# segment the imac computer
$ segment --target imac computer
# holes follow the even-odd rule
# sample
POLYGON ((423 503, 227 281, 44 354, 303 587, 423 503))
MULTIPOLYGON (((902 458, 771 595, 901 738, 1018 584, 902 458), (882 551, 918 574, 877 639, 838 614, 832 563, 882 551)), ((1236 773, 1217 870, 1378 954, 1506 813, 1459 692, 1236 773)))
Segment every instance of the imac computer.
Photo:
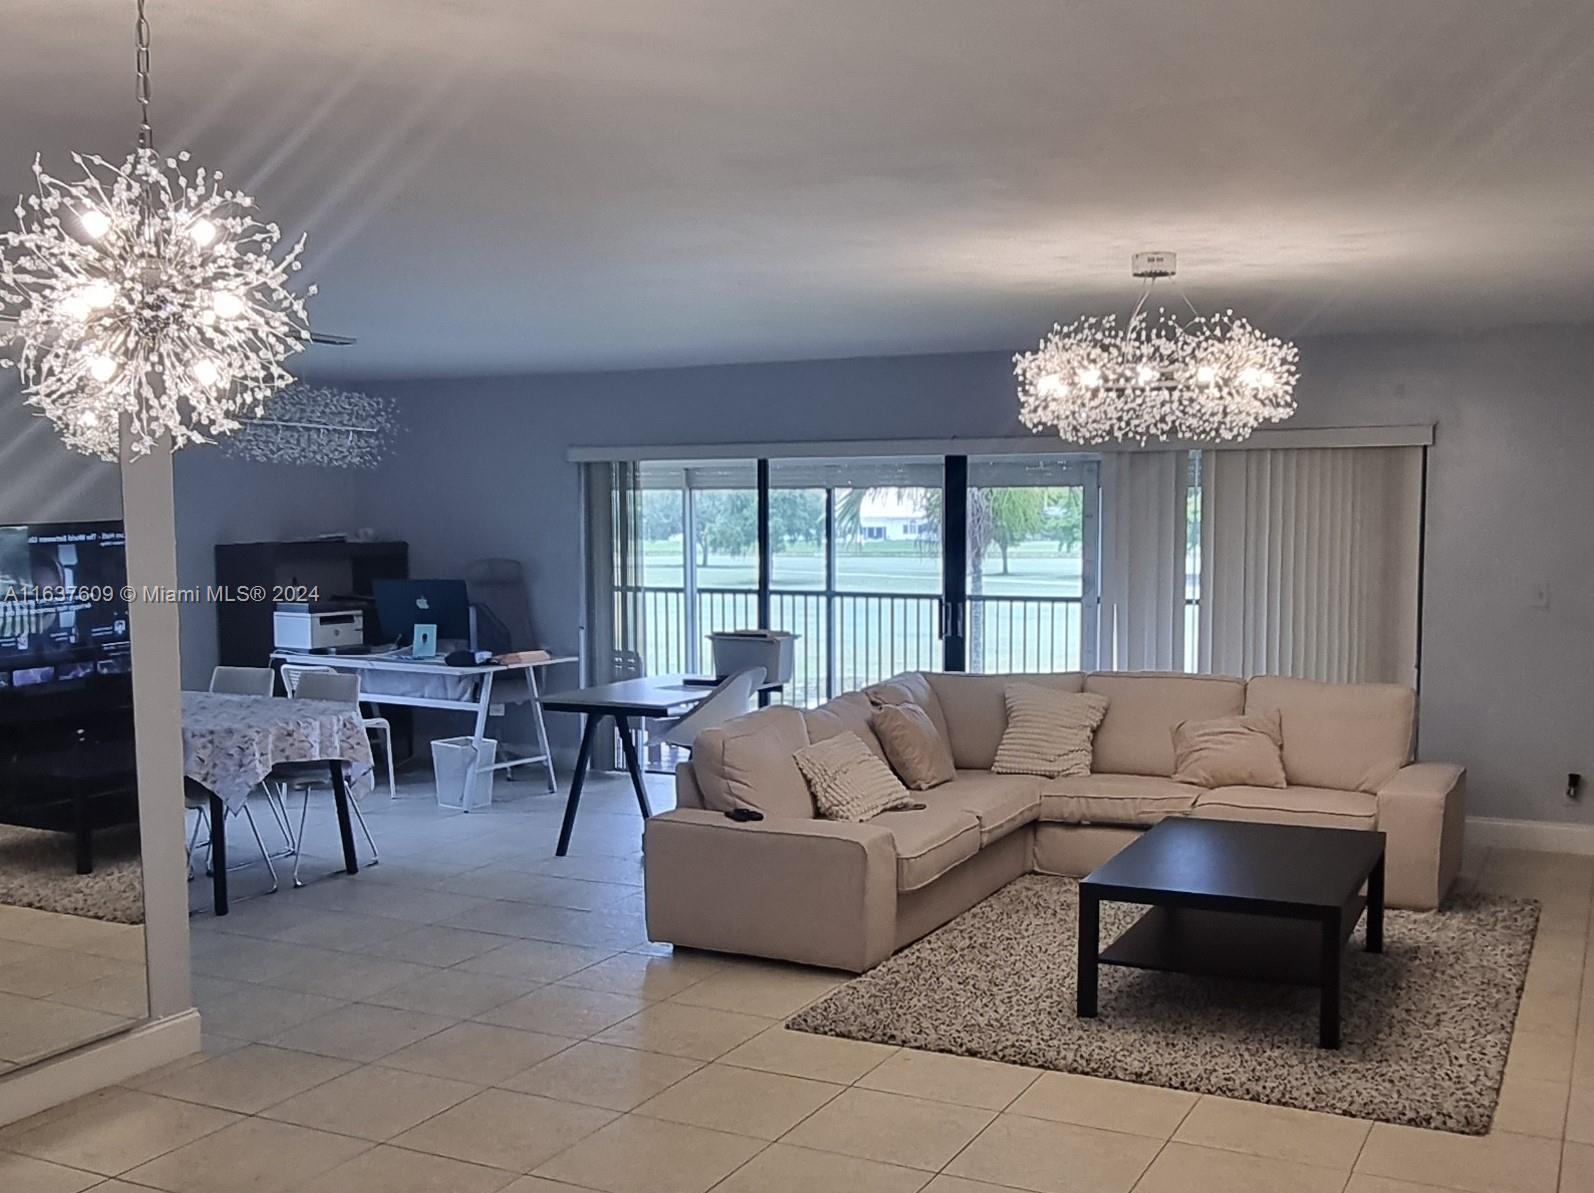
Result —
POLYGON ((419 624, 436 626, 439 651, 474 648, 474 622, 465 584, 462 580, 423 580, 374 580, 372 587, 378 624, 382 637, 401 646, 410 646, 414 640, 414 627, 419 624))

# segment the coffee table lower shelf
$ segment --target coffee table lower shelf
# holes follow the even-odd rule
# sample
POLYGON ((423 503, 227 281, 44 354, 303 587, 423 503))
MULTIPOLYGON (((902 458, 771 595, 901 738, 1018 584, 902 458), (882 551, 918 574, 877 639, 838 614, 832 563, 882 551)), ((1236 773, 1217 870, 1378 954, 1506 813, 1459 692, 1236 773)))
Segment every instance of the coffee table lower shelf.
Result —
MULTIPOLYGON (((1321 929, 1319 920, 1166 906, 1150 907, 1140 919, 1099 954, 1099 963, 1142 969, 1185 973, 1195 976, 1313 986, 1322 985, 1321 929)), ((1341 948, 1348 941, 1366 906, 1365 898, 1358 895, 1346 909, 1341 924, 1341 948)))

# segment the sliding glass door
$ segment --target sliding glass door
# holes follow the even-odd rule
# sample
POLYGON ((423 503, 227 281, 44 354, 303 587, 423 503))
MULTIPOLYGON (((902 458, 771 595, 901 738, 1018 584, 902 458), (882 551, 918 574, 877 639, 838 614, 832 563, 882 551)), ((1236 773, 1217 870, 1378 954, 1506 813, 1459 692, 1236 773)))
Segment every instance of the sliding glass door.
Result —
POLYGON ((769 467, 770 627, 796 633, 796 675, 782 697, 794 703, 813 704, 904 670, 940 667, 940 647, 943 466, 939 457, 772 460, 769 467))
POLYGON ((796 634, 794 676, 776 698, 806 707, 906 670, 938 669, 1017 673, 1088 669, 1104 665, 1103 465, 1100 456, 1026 453, 1009 455, 895 456, 615 462, 589 465, 589 542, 615 544, 601 569, 589 564, 589 649, 612 661, 612 675, 712 673, 712 633, 766 627, 796 634))
POLYGON ((968 670, 992 673, 1079 670, 1096 666, 1099 554, 1099 464, 1076 455, 972 457, 967 463, 966 554, 966 657, 968 670))
POLYGON ((636 578, 637 627, 633 641, 616 644, 618 650, 634 659, 637 674, 703 673, 711 668, 710 633, 757 625, 759 584, 756 462, 731 460, 702 462, 644 461, 636 466, 636 549, 639 559, 631 571, 636 578))

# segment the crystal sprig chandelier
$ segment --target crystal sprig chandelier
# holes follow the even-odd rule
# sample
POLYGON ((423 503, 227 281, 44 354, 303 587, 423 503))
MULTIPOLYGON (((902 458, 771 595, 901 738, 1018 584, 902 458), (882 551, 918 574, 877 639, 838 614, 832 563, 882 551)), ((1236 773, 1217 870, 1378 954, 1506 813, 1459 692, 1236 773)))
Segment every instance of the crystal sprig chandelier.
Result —
POLYGON ((334 468, 373 469, 382 461, 399 431, 395 403, 391 398, 329 387, 294 384, 275 396, 264 415, 244 419, 241 429, 221 441, 222 450, 229 455, 261 462, 334 468))
POLYGON ((1230 441, 1245 439, 1262 424, 1281 421, 1294 413, 1298 353, 1294 345, 1263 333, 1230 310, 1203 317, 1185 300, 1191 315, 1183 319, 1159 306, 1153 316, 1147 308, 1156 283, 1175 274, 1174 253, 1136 253, 1131 270, 1146 283, 1129 320, 1120 326, 1116 315, 1085 316, 1065 326, 1055 325, 1034 350, 1014 356, 1022 421, 1034 431, 1052 431, 1070 443, 1145 442, 1151 440, 1230 441))
POLYGON ((27 402, 52 421, 69 447, 116 460, 122 421, 128 424, 130 453, 144 455, 165 435, 174 449, 235 431, 244 416, 260 414, 268 397, 294 380, 282 365, 311 339, 305 303, 316 287, 295 295, 288 283, 300 267, 304 237, 276 257, 281 229, 256 218, 251 196, 225 186, 222 172, 190 166, 187 152, 161 160, 150 123, 149 36, 144 0, 137 0, 135 78, 140 120, 136 149, 119 165, 93 155, 71 155, 85 176, 70 182, 52 178, 35 159, 36 191, 20 200, 15 210, 21 230, 0 234, 0 317, 15 324, 11 354, 0 363, 18 368, 27 402))

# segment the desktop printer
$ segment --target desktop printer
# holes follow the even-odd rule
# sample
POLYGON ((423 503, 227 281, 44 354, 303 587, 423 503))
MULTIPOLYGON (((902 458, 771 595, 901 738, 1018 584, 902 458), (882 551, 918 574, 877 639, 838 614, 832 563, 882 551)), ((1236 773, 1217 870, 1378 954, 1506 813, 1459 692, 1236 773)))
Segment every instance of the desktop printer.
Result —
POLYGON ((276 649, 303 651, 359 648, 365 641, 364 610, 335 602, 279 602, 275 607, 273 619, 274 645, 276 649))

